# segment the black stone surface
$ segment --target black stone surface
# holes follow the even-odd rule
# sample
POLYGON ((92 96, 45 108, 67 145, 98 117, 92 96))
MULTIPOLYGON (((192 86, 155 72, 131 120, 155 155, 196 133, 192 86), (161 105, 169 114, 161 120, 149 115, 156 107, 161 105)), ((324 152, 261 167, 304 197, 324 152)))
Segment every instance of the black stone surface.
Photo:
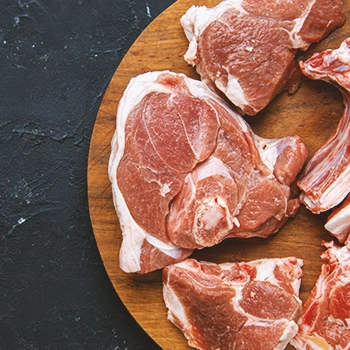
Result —
POLYGON ((141 329, 127 311, 111 285, 98 252, 89 217, 87 197, 87 164, 89 143, 98 109, 109 81, 125 53, 145 27, 160 13, 175 1, 169 0, 1 0, 0 5, 0 237, 0 349, 158 349, 156 345, 141 329))

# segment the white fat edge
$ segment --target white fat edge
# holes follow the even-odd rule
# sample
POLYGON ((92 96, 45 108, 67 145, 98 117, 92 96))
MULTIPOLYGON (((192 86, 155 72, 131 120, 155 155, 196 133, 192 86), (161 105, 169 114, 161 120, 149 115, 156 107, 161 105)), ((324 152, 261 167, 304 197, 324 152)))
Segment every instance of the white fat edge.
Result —
POLYGON ((230 9, 234 9, 238 10, 241 14, 247 14, 247 13, 242 6, 243 0, 226 0, 221 2, 216 6, 212 8, 208 8, 205 6, 191 6, 181 18, 180 22, 184 30, 186 37, 190 41, 199 37, 203 32, 208 25, 215 21, 225 12, 230 9))
POLYGON ((115 209, 118 216, 123 238, 119 254, 120 268, 125 272, 138 272, 141 268, 140 260, 141 254, 141 248, 146 235, 145 231, 140 227, 136 223, 131 215, 124 198, 120 191, 117 181, 116 172, 120 159, 117 153, 120 149, 116 141, 116 134, 115 132, 112 142, 112 150, 109 162, 109 166, 108 170, 110 179, 112 186, 113 200, 115 209))
POLYGON ((271 172, 272 173, 273 173, 276 162, 279 155, 278 149, 278 145, 281 140, 279 139, 267 139, 257 136, 259 135, 254 135, 255 141, 255 143, 259 152, 261 159, 271 172))
POLYGON ((163 286, 163 295, 166 306, 168 309, 168 318, 171 322, 175 324, 175 321, 173 315, 178 319, 179 319, 182 324, 184 328, 184 331, 191 328, 191 326, 186 316, 185 310, 184 309, 182 305, 177 296, 168 284, 165 283, 163 286))
POLYGON ((208 8, 204 6, 196 6, 194 5, 188 9, 186 13, 181 17, 180 22, 183 28, 185 34, 189 42, 188 49, 184 56, 185 61, 193 65, 196 57, 197 49, 197 45, 198 39, 208 25, 216 20, 226 11, 233 8, 238 10, 241 13, 248 13, 243 9, 242 4, 243 0, 227 0, 223 1, 213 8, 208 8))
POLYGON ((188 49, 184 55, 184 59, 185 61, 193 66, 195 65, 194 61, 195 62, 197 50, 197 45, 198 47, 196 40, 191 40, 189 43, 188 49))
POLYGON ((274 271, 277 265, 278 261, 277 259, 261 259, 258 264, 255 265, 257 269, 257 274, 255 280, 260 281, 268 281, 273 284, 278 285, 278 281, 276 279, 274 275, 274 271))
POLYGON ((215 79, 215 84, 218 88, 220 90, 237 106, 241 109, 243 110, 246 106, 248 106, 252 107, 255 112, 259 112, 256 109, 251 106, 250 105, 240 84, 237 78, 231 74, 227 71, 227 77, 228 79, 227 86, 223 85, 220 79, 215 79))
POLYGON ((338 49, 334 50, 337 54, 341 61, 346 64, 350 64, 350 51, 348 45, 346 41, 343 41, 338 49))
POLYGON ((111 142, 111 152, 108 170, 111 182, 115 177, 115 171, 124 153, 125 141, 125 127, 127 119, 132 109, 138 104, 139 104, 146 95, 154 91, 159 92, 171 93, 171 90, 167 89, 161 84, 157 84, 155 81, 161 74, 166 73, 176 75, 168 71, 157 71, 153 72, 147 72, 131 79, 124 92, 118 105, 118 109, 116 119, 116 129, 111 142))
POLYGON ((108 167, 108 172, 110 180, 112 184, 113 200, 114 204, 119 220, 123 236, 123 239, 120 251, 120 266, 123 271, 128 272, 138 272, 141 268, 140 263, 141 249, 143 242, 146 237, 146 232, 136 224, 130 213, 124 198, 119 188, 116 174, 119 163, 124 153, 125 141, 125 125, 128 117, 133 107, 137 105, 147 94, 153 91, 161 91, 169 93, 171 92, 162 85, 154 82, 162 73, 175 74, 168 71, 161 72, 150 72, 143 74, 131 79, 119 103, 116 121, 116 130, 111 141, 111 152, 108 167))
POLYGON ((282 335, 279 340, 280 340, 280 344, 273 349, 275 350, 281 350, 285 349, 285 348, 295 336, 298 332, 298 325, 294 322, 296 321, 290 320, 292 321, 289 321, 284 330, 282 335))
MULTIPOLYGON (((141 248, 143 244, 144 238, 144 232, 137 224, 133 229, 132 224, 126 229, 125 226, 122 230, 123 238, 119 254, 119 264, 121 269, 125 272, 130 273, 137 272, 141 270, 141 264, 140 260, 141 254, 141 248)), ((121 228, 123 227, 122 220, 123 219, 119 219, 121 228)))
MULTIPOLYGON (((240 313, 244 315, 246 314, 246 311, 241 307, 240 303, 243 298, 243 290, 246 284, 246 282, 234 281, 228 281, 230 282, 225 282, 234 288, 235 292, 235 296, 232 298, 231 303, 232 304, 235 311, 240 313)), ((253 317, 255 321, 258 319, 249 314, 249 316, 247 322, 253 317)))
POLYGON ((310 44, 304 41, 299 34, 299 33, 303 26, 305 21, 310 13, 312 8, 316 2, 316 0, 311 0, 313 1, 310 1, 308 6, 305 10, 301 17, 294 19, 295 24, 293 28, 289 33, 288 31, 293 47, 293 48, 297 49, 302 48, 307 49, 310 44))
POLYGON ((181 257, 183 249, 170 243, 165 243, 154 237, 149 234, 146 234, 146 239, 151 245, 155 247, 163 253, 175 259, 177 259, 181 257))
MULTIPOLYGON (((274 270, 277 265, 285 263, 289 258, 273 259, 268 259, 264 259, 256 260, 252 262, 257 269, 257 275, 255 280, 260 281, 267 281, 279 287, 280 287, 280 282, 276 279, 274 274, 274 270)), ((301 302, 298 296, 299 296, 299 292, 301 283, 301 278, 295 278, 291 284, 294 292, 294 297, 300 304, 301 302)), ((298 267, 301 268, 304 263, 302 259, 297 259, 298 267)))
POLYGON ((350 230, 350 204, 348 204, 348 205, 341 209, 341 210, 328 220, 324 227, 330 232, 335 235, 338 235, 347 230, 350 230))
POLYGON ((348 166, 345 171, 341 173, 339 177, 334 181, 331 184, 321 195, 317 201, 313 200, 313 198, 308 196, 305 192, 302 193, 300 198, 304 201, 309 208, 313 209, 316 205, 318 208, 318 212, 322 212, 330 209, 341 203, 345 198, 350 191, 350 166, 348 166))
POLYGON ((330 248, 330 255, 336 258, 338 262, 342 264, 346 264, 350 265, 350 251, 348 247, 346 246, 341 247, 340 249, 335 246, 333 246, 330 248))

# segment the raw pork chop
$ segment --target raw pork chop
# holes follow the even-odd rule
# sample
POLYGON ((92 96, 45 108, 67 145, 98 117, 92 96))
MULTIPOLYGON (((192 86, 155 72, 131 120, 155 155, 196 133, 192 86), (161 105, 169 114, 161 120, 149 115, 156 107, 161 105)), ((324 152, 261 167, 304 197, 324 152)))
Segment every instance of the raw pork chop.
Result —
POLYGON ((299 290, 302 273, 302 261, 295 258, 285 258, 281 259, 265 259, 249 262, 216 264, 204 262, 200 263, 193 259, 188 259, 180 263, 166 267, 163 271, 163 281, 164 285, 163 294, 168 311, 168 319, 181 330, 187 338, 189 345, 198 349, 212 350, 241 349, 284 349, 298 329, 296 322, 301 312, 301 302, 299 298, 299 290))
POLYGON ((350 38, 342 43, 339 49, 329 50, 314 54, 311 58, 304 62, 300 62, 301 69, 306 76, 312 79, 320 79, 334 84, 338 86, 343 95, 343 101, 345 106, 345 110, 339 122, 336 132, 314 156, 305 168, 302 177, 298 180, 298 185, 302 191, 301 200, 313 213, 319 213, 332 208, 342 202, 350 191, 350 112, 349 108, 350 100, 350 38))
POLYGON ((350 244, 350 193, 341 205, 341 206, 335 209, 329 216, 325 227, 330 233, 336 237, 340 243, 344 243, 348 239, 350 244))
POLYGON ((297 335, 291 342, 297 349, 304 350, 324 349, 331 350, 350 350, 350 252, 347 246, 339 247, 333 243, 323 243, 328 249, 322 254, 322 258, 329 261, 328 265, 323 265, 320 277, 318 278, 317 282, 303 308, 303 313, 299 323, 299 330, 297 335))
POLYGON ((288 218, 295 215, 299 206, 299 200, 291 198, 290 186, 300 170, 306 158, 306 148, 297 136, 276 140, 267 140, 254 135, 247 123, 202 82, 188 78, 184 75, 167 72, 148 72, 133 79, 128 86, 118 108, 117 127, 112 143, 109 172, 112 184, 115 204, 123 234, 123 239, 120 255, 120 266, 124 271, 145 273, 184 259, 196 248, 210 247, 228 237, 247 237, 256 236, 265 237, 277 231, 288 218))
POLYGON ((294 58, 298 49, 306 50, 311 43, 319 41, 337 27, 343 25, 345 18, 342 0, 288 0, 284 1, 274 0, 261 1, 251 0, 225 0, 213 8, 192 6, 180 20, 189 41, 189 47, 184 59, 189 63, 195 66, 203 81, 214 83, 218 89, 224 92, 228 98, 246 114, 254 115, 262 109, 284 88, 293 93, 297 88, 300 81, 300 73, 294 58))

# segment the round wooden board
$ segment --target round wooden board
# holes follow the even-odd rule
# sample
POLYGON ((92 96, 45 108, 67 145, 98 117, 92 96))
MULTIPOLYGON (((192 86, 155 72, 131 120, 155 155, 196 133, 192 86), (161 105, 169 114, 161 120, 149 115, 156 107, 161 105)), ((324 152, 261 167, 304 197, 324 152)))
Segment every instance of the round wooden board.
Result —
MULTIPOLYGON (((116 214, 113 205, 111 187, 107 172, 111 140, 114 132, 117 107, 124 90, 131 78, 146 71, 165 70, 185 73, 188 77, 198 78, 194 69, 185 63, 183 56, 187 49, 188 43, 178 20, 192 4, 213 7, 219 0, 196 1, 178 0, 149 25, 132 46, 117 69, 109 85, 98 113, 91 141, 88 165, 88 191, 90 215, 97 244, 107 272, 117 293, 132 315, 145 331, 164 349, 185 349, 189 347, 182 333, 167 320, 167 313, 162 296, 161 270, 146 275, 126 274, 119 268, 118 255, 122 237, 116 214)), ((299 135, 308 147, 310 158, 335 130, 339 119, 343 111, 342 99, 338 90, 330 84, 304 79, 298 91, 294 94, 282 93, 274 99, 268 107, 258 115, 247 119, 256 134, 268 138, 278 138, 290 135, 299 135)), ((313 215, 302 205, 295 219, 290 219, 278 233, 266 239, 227 240, 215 247, 194 252, 193 258, 219 263, 223 262, 244 261, 263 258, 295 256, 304 260, 304 274, 301 287, 301 297, 304 302, 319 275, 322 262, 320 255, 323 250, 321 240, 332 240, 323 227, 328 213, 313 215)), ((308 58, 312 52, 337 47, 350 33, 348 22, 343 28, 337 30, 320 43, 312 46, 301 58, 308 58)), ((346 0, 345 5, 348 17, 350 0, 346 0)), ((294 349, 290 346, 286 349, 294 349)))

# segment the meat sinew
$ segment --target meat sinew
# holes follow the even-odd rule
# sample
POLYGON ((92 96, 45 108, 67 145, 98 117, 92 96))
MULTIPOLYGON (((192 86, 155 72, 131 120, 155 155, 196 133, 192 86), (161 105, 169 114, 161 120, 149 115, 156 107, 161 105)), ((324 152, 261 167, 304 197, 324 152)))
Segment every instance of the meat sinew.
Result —
POLYGON ((300 62, 301 69, 306 76, 312 79, 323 80, 335 84, 342 92, 345 109, 343 114, 339 122, 336 132, 314 156, 306 166, 301 178, 298 180, 298 185, 303 192, 300 197, 302 202, 314 213, 319 213, 330 209, 342 202, 350 191, 350 112, 349 108, 350 100, 350 38, 344 41, 338 49, 332 50, 326 50, 320 53, 314 54, 311 58, 304 62, 300 62))
POLYGON ((341 205, 341 206, 333 210, 333 212, 329 216, 325 225, 325 227, 331 234, 337 238, 340 243, 345 243, 348 239, 350 243, 350 193, 341 205))
POLYGON ((265 237, 277 231, 288 218, 295 215, 299 206, 299 200, 291 198, 290 186, 299 172, 306 158, 306 149, 299 137, 292 137, 276 140, 267 140, 254 135, 247 123, 202 82, 188 78, 184 75, 164 71, 146 73, 133 79, 128 86, 118 108, 116 131, 112 143, 109 171, 114 197, 114 201, 123 233, 123 239, 120 255, 120 266, 124 271, 145 273, 184 259, 195 249, 212 246, 229 237, 265 237))
POLYGON ((345 18, 342 0, 289 0, 285 1, 273 0, 264 1, 248 0, 226 0, 221 2, 215 7, 210 9, 203 6, 192 6, 180 20, 189 41, 189 47, 184 60, 195 66, 203 81, 214 83, 218 89, 225 93, 228 98, 246 114, 254 115, 261 110, 282 90, 293 92, 297 89, 300 81, 300 73, 294 58, 298 49, 306 50, 311 43, 319 41, 337 27, 343 25, 345 18))
POLYGON ((304 350, 324 349, 331 350, 350 350, 350 252, 348 246, 339 247, 333 243, 323 243, 328 248, 321 256, 323 259, 328 260, 328 264, 323 265, 321 273, 303 308, 303 312, 299 322, 299 330, 297 335, 291 342, 297 349, 304 350))
POLYGON ((163 271, 163 294, 168 312, 168 319, 182 331, 187 339, 190 346, 203 350, 250 349, 283 349, 295 335, 298 329, 296 322, 301 313, 301 302, 299 298, 299 290, 302 273, 302 261, 295 258, 283 258, 281 259, 265 259, 248 262, 215 264, 188 259, 180 263, 166 267, 163 271))

